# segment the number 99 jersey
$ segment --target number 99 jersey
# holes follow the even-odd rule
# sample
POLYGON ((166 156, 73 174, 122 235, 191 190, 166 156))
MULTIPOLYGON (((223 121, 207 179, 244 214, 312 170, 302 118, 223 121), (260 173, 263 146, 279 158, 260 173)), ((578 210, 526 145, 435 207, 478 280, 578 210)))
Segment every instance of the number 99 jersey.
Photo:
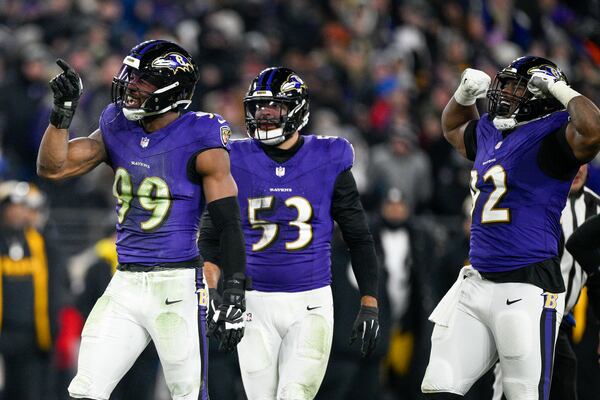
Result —
POLYGON ((109 162, 115 173, 113 193, 117 200, 117 248, 119 263, 135 263, 145 265, 155 265, 165 263, 174 263, 192 260, 199 256, 196 242, 201 212, 204 208, 201 181, 188 171, 194 167, 195 156, 202 151, 212 148, 223 148, 229 150, 228 143, 230 128, 220 116, 214 114, 187 112, 165 127, 152 133, 146 133, 138 123, 127 120, 119 107, 109 104, 100 117, 100 127, 109 162))
POLYGON ((242 225, 245 237, 247 261, 247 273, 252 277, 254 290, 268 292, 299 292, 323 287, 331 284, 330 254, 333 225, 331 210, 333 191, 338 174, 352 167, 354 155, 352 147, 348 141, 342 138, 305 135, 302 147, 288 160, 280 164, 268 157, 255 139, 237 140, 231 142, 231 162, 232 174, 238 186, 238 194, 242 215, 242 225))

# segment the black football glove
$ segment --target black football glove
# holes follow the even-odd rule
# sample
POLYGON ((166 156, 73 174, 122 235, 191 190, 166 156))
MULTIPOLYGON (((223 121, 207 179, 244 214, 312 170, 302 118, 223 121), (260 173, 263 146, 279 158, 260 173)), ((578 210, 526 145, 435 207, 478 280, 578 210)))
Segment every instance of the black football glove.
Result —
MULTIPOLYGON (((243 273, 235 273, 233 276, 225 281, 223 293, 220 305, 215 304, 215 308, 212 314, 212 322, 209 321, 207 335, 210 336, 216 333, 215 337, 219 339, 219 350, 228 351, 233 351, 241 340, 243 336, 245 323, 243 318, 246 307, 245 302, 245 296, 246 278, 243 273)), ((209 309, 209 316, 211 312, 210 309, 213 308, 212 299, 209 309)))
POLYGON ((54 103, 50 118, 50 123, 57 128, 62 129, 68 129, 72 120, 80 97, 83 90, 83 85, 80 77, 67 62, 61 59, 57 59, 56 63, 64 71, 52 79, 49 84, 54 96, 54 103))
POLYGON ((209 288, 209 302, 207 318, 207 325, 208 327, 207 332, 207 336, 214 336, 218 340, 220 340, 220 332, 217 328, 218 315, 215 319, 215 314, 217 313, 219 308, 222 303, 222 298, 217 289, 215 288, 209 288))
POLYGON ((358 315, 353 325, 352 332, 350 339, 350 345, 352 345, 357 338, 361 337, 361 356, 364 358, 370 356, 377 344, 379 337, 378 307, 363 306, 361 305, 358 315))

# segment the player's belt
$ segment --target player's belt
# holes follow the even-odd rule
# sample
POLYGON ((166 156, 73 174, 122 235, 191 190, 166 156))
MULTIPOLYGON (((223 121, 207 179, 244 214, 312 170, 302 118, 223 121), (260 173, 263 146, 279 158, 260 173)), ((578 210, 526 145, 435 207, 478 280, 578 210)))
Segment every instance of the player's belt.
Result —
POLYGON ((201 265, 200 261, 200 257, 196 257, 195 259, 178 262, 168 263, 161 263, 150 265, 141 264, 137 263, 118 263, 117 270, 121 271, 138 272, 142 272, 163 271, 167 270, 178 269, 199 268, 201 265))

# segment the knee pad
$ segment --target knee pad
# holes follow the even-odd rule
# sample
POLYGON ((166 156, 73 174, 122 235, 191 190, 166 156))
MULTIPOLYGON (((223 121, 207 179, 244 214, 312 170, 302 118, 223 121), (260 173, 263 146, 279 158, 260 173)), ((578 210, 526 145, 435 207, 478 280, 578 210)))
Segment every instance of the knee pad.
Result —
POLYGON ((318 361, 328 357, 330 350, 332 338, 332 328, 324 316, 316 314, 310 314, 303 319, 300 334, 298 352, 301 357, 318 361))
POLYGON ((90 392, 91 390, 92 383, 90 378, 81 374, 77 374, 70 384, 68 388, 69 395, 72 399, 93 400, 101 400, 109 398, 94 395, 90 392))
POLYGON ((172 363, 185 360, 191 350, 189 346, 183 344, 190 342, 190 333, 186 321, 176 313, 170 312, 158 314, 155 321, 157 336, 155 339, 157 347, 160 346, 160 353, 166 362, 172 363))
POLYGON ((533 385, 514 379, 503 379, 503 388, 504 396, 509 400, 538 400, 538 389, 537 385, 533 385))
POLYGON ((497 318, 495 324, 497 348, 500 355, 508 359, 518 359, 526 357, 531 352, 533 339, 531 329, 531 320, 529 315, 522 311, 517 310, 501 313, 497 318))
POLYGON ((173 400, 196 400, 200 397, 198 396, 200 390, 199 386, 191 384, 175 384, 167 386, 171 395, 173 400))
POLYGON ((437 392, 446 390, 450 390, 455 393, 457 390, 455 379, 452 367, 450 364, 443 359, 439 358, 432 358, 428 364, 421 386, 422 393, 437 392))
POLYGON ((243 338, 237 347, 238 353, 244 372, 251 374, 259 372, 271 367, 272 363, 272 356, 266 344, 262 332, 258 329, 246 328, 243 338))
POLYGON ((304 385, 296 383, 290 383, 283 387, 277 397, 278 400, 309 400, 314 399, 318 390, 319 386, 304 385))

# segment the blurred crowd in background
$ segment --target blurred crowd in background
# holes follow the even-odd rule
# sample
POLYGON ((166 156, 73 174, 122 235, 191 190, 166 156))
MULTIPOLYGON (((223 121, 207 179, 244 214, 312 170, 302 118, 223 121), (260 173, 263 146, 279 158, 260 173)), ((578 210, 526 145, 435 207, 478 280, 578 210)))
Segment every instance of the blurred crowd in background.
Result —
MULTIPOLYGON (((177 41, 192 54, 201 72, 191 109, 216 112, 228 120, 236 137, 245 137, 242 98, 251 79, 265 67, 283 65, 294 69, 309 86, 311 118, 304 132, 347 137, 357 151, 353 171, 371 217, 382 260, 383 339, 377 356, 360 362, 357 351, 346 346, 359 298, 354 283, 348 280, 348 257, 341 244, 334 241, 334 297, 336 301, 336 329, 331 365, 320 395, 323 399, 416 399, 428 354, 430 327, 426 316, 449 287, 468 255, 468 188, 471 165, 442 138, 440 116, 466 66, 481 69, 493 77, 498 69, 523 54, 546 56, 562 68, 574 88, 600 105, 600 0, 539 0, 535 1, 485 0, 0 0, 0 183, 0 250, 6 249, 7 258, 35 256, 16 252, 7 232, 23 230, 22 241, 32 240, 29 229, 42 232, 48 253, 48 275, 59 277, 47 293, 51 343, 41 346, 38 316, 16 323, 16 333, 9 333, 9 311, 11 305, 10 290, 2 291, 0 347, 6 371, 10 370, 7 360, 23 352, 39 363, 42 399, 66 399, 66 382, 72 377, 81 322, 116 264, 110 240, 115 221, 112 171, 106 165, 83 177, 60 183, 40 181, 34 170, 37 151, 53 101, 47 82, 60 71, 54 61, 59 57, 68 61, 83 78, 84 90, 70 131, 71 137, 86 136, 98 127, 100 112, 110 101, 111 82, 129 48, 143 40, 161 38, 177 41), (14 226, 15 203, 35 213, 36 218, 23 218, 14 226), (34 326, 27 340, 14 339, 34 326)), ((215 399, 242 398, 234 357, 215 353, 211 379, 215 399)), ((579 338, 582 357, 580 388, 584 400, 588 390, 597 395, 600 378, 597 366, 585 368, 586 353, 594 359, 596 339, 579 338)), ((16 400, 8 394, 11 383, 35 379, 17 369, 16 378, 5 375, 3 400, 16 400)), ((159 365, 149 356, 139 382, 153 380, 159 365)), ((470 395, 472 399, 490 399, 486 381, 470 395)), ((588 184, 600 189, 600 173, 592 162, 588 184)), ((0 286, 22 278, 14 267, 0 286)), ((42 309, 35 297, 30 302, 32 314, 42 309)), ((161 399, 160 385, 152 384, 150 391, 161 399)), ((142 398, 139 390, 135 398, 116 394, 114 399, 142 398)), ((598 321, 590 319, 586 323, 597 330, 598 321)))

